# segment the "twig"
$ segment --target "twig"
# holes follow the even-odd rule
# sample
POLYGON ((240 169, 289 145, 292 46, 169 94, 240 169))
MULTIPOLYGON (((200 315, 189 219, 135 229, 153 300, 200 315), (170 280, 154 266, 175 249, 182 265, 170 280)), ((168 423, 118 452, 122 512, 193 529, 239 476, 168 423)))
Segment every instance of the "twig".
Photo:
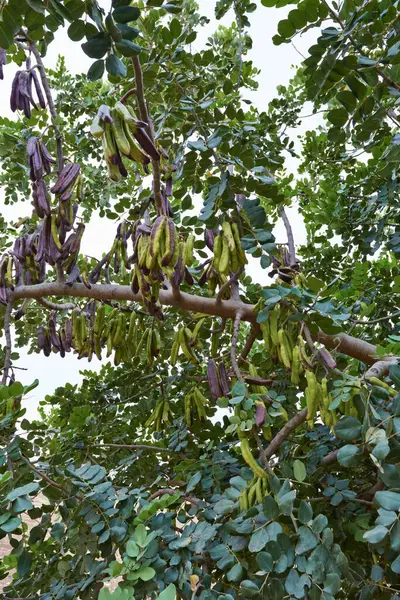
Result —
POLYGON ((119 444, 111 443, 109 444, 91 444, 91 447, 100 448, 109 448, 107 447, 114 448, 122 449, 137 450, 149 450, 159 452, 165 452, 170 454, 174 452, 170 448, 160 447, 150 445, 142 444, 119 444))
MULTIPOLYGON (((147 106, 144 93, 143 76, 142 70, 139 58, 138 56, 132 56, 132 62, 135 74, 136 86, 136 96, 141 118, 144 122, 148 123, 147 131, 153 143, 155 143, 152 125, 147 106)), ((159 161, 151 160, 153 172, 153 188, 157 210, 161 214, 162 209, 161 186, 161 174, 159 161)))
POLYGON ((8 377, 9 371, 12 365, 11 357, 12 351, 11 325, 12 300, 9 300, 6 307, 4 318, 4 331, 6 343, 6 349, 5 354, 4 367, 2 379, 2 385, 6 385, 8 377))
POLYGON ((245 361, 247 357, 250 352, 253 345, 257 337, 257 328, 253 327, 250 332, 250 334, 246 341, 245 345, 238 359, 238 364, 240 364, 245 361))
POLYGON ((243 51, 242 28, 242 21, 241 16, 239 12, 238 2, 235 0, 234 3, 234 8, 238 33, 238 39, 239 41, 237 53, 238 57, 238 78, 236 86, 236 91, 238 91, 241 85, 242 75, 243 60, 242 55, 243 51))
POLYGON ((50 301, 45 298, 39 298, 37 301, 39 304, 49 309, 54 310, 58 310, 63 311, 72 310, 75 308, 75 304, 71 303, 58 304, 50 301))
POLYGON ((62 136, 59 128, 57 124, 57 114, 56 110, 50 89, 44 66, 39 50, 34 42, 30 42, 29 48, 32 52, 36 59, 43 87, 47 100, 52 122, 54 128, 56 139, 58 165, 58 174, 62 171, 64 164, 64 159, 62 145, 62 136))
POLYGON ((308 409, 306 407, 298 413, 289 421, 288 421, 278 433, 271 441, 266 450, 265 455, 268 460, 277 452, 282 444, 296 428, 302 424, 306 421, 308 409))
POLYGON ((63 269, 61 264, 60 263, 56 263, 55 268, 56 268, 57 280, 59 282, 63 282, 65 281, 65 277, 63 269))
POLYGON ((241 311, 238 311, 234 319, 233 332, 231 343, 231 361, 234 372, 239 381, 244 382, 243 377, 239 368, 236 356, 236 350, 240 328, 241 318, 242 320, 242 315, 241 311))
POLYGON ((280 215, 284 223, 285 228, 287 233, 288 243, 288 247, 290 266, 296 266, 296 257, 294 239, 292 229, 284 207, 282 205, 280 208, 280 215))
POLYGON ((28 459, 21 455, 20 454, 19 460, 23 461, 26 465, 27 464, 29 468, 50 485, 64 492, 65 492, 64 488, 60 485, 54 481, 44 473, 38 470, 28 459))
POLYGON ((256 431, 254 431, 253 434, 255 438, 259 452, 259 459, 263 467, 268 473, 272 473, 272 470, 268 460, 266 456, 266 451, 264 448, 261 440, 260 437, 256 431))
POLYGON ((400 316, 400 311, 396 311, 396 312, 386 316, 366 321, 360 320, 351 320, 351 323, 355 324, 366 325, 366 326, 380 322, 387 320, 389 320, 397 317, 400 316))
POLYGON ((136 88, 132 88, 125 93, 121 99, 121 103, 125 104, 127 100, 130 96, 135 95, 137 91, 136 88))
POLYGON ((226 290, 230 287, 236 282, 237 282, 240 276, 243 272, 244 270, 244 266, 241 266, 234 274, 231 278, 226 281, 220 288, 216 297, 216 301, 217 303, 221 302, 224 294, 226 290))

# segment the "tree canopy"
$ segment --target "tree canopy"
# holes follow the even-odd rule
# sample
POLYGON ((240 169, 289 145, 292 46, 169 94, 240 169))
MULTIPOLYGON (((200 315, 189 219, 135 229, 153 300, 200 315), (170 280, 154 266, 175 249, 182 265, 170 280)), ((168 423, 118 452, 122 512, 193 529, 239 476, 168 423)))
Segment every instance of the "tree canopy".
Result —
POLYGON ((10 77, 10 62, 18 66, 9 100, 16 119, 0 118, 0 182, 6 203, 19 205, 26 216, 17 222, 1 218, 0 315, 5 344, 1 351, 0 422, 0 540, 9 542, 10 552, 0 560, 4 600, 163 600, 310 599, 397 599, 400 594, 400 309, 400 218, 399 175, 400 29, 398 0, 260 0, 217 0, 216 18, 232 15, 232 25, 219 27, 200 51, 191 46, 206 21, 194 0, 112 0, 107 11, 94 0, 5 0, 0 7, 0 79, 10 77), (284 8, 273 42, 278 63, 280 46, 313 29, 316 39, 291 81, 280 87, 264 113, 245 97, 262 74, 247 57, 252 44, 249 14, 268 20, 270 7, 284 8), (26 420, 25 398, 40 382, 25 386, 18 382, 18 347, 43 355, 74 353, 75 358, 102 359, 101 372, 84 371, 83 384, 60 387, 40 402, 40 418, 26 420), (46 51, 61 26, 93 62, 87 74, 72 76, 61 57, 55 70, 46 69, 46 51), (113 244, 96 257, 81 252, 81 241, 94 214, 110 221, 115 229, 113 244), (307 244, 297 246, 286 208, 296 205, 307 227, 307 244), (310 112, 323 114, 323 125, 294 140, 310 112), (245 270, 251 257, 265 271, 264 285, 255 284, 245 270), (272 231, 277 220, 283 220, 288 241, 277 244, 272 231), (287 171, 287 158, 297 157, 296 176, 287 171))

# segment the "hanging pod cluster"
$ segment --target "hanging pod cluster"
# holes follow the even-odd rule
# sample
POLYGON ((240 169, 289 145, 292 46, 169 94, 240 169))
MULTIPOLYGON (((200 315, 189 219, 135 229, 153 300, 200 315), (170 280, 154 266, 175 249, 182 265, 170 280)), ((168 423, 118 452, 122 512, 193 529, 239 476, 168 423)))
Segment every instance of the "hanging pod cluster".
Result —
POLYGON ((133 108, 118 101, 113 109, 102 104, 91 126, 91 133, 96 137, 101 137, 103 150, 109 176, 111 180, 118 182, 123 177, 127 177, 128 173, 123 161, 123 157, 147 167, 151 160, 160 161, 160 154, 146 131, 147 123, 136 119, 133 108))
POLYGON ((239 507, 241 511, 246 511, 250 508, 255 505, 262 504, 264 497, 269 495, 268 481, 267 477, 263 476, 264 477, 255 477, 246 488, 242 489, 240 494, 239 501, 239 507))
MULTIPOLYGON (((14 77, 12 84, 10 100, 10 105, 12 112, 19 110, 23 111, 26 118, 30 119, 32 114, 31 107, 38 111, 38 104, 43 110, 46 106, 46 102, 37 73, 37 65, 31 68, 29 57, 26 61, 26 69, 17 71, 14 77), (34 86, 37 97, 37 101, 34 99, 32 86, 34 86)), ((5 65, 5 54, 3 50, 0 56, 0 63, 5 65)), ((1 74, 0 79, 3 79, 3 71, 1 67, 1 74)))
POLYGON ((173 418, 172 412, 169 403, 163 399, 160 399, 157 404, 154 410, 151 414, 149 418, 145 423, 145 427, 150 429, 150 431, 159 433, 172 424, 173 418))
POLYGON ((184 410, 185 420, 188 427, 191 426, 193 421, 197 419, 201 421, 205 420, 207 416, 205 408, 207 406, 208 402, 197 386, 195 386, 189 393, 185 395, 184 400, 184 410))
MULTIPOLYGON (((205 269, 199 281, 201 287, 207 283, 208 292, 209 296, 213 296, 218 286, 221 287, 228 279, 229 275, 235 273, 248 262, 241 244, 239 228, 238 224, 231 219, 231 221, 226 220, 222 224, 220 232, 216 232, 211 230, 206 230, 205 235, 205 240, 207 245, 213 252, 213 258, 205 269)), ((230 298, 230 289, 227 289, 224 298, 230 298)))

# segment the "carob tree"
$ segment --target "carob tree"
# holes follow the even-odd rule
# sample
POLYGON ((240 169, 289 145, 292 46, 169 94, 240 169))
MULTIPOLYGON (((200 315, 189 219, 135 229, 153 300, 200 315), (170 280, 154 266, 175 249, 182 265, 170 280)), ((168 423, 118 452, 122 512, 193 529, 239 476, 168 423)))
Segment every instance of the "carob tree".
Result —
POLYGON ((269 19, 268 7, 287 5, 287 1, 218 0, 215 7, 217 19, 232 11, 232 26, 218 28, 201 51, 193 48, 198 30, 207 23, 193 0, 112 1, 107 11, 94 0, 5 0, 0 7, 0 79, 9 77, 11 62, 19 66, 12 83, 11 106, 18 120, 1 119, 1 184, 5 200, 29 214, 12 223, 1 217, 0 301, 5 344, 2 353, 0 482, 1 488, 0 537, 11 549, 0 561, 5 600, 182 598, 188 600, 251 598, 347 599, 398 598, 400 593, 400 387, 399 344, 400 253, 399 152, 400 42, 399 1, 388 0, 302 0, 289 10, 272 41, 278 46, 313 28, 316 41, 293 78, 262 113, 245 96, 269 70, 259 71, 247 57, 251 44, 249 15, 257 9, 256 18, 269 19), (24 388, 18 381, 18 346, 32 351, 104 360, 100 373, 85 371, 82 386, 66 385, 40 401, 38 420, 24 419, 26 398, 38 382, 24 388), (94 62, 85 76, 70 76, 62 58, 53 72, 45 67, 46 50, 61 26, 94 62), (98 258, 80 252, 86 224, 96 215, 115 222, 115 237, 98 258), (307 227, 307 243, 297 250, 286 208, 296 203, 307 227), (323 113, 323 125, 304 134, 295 147, 296 128, 310 115, 323 113), (259 263, 264 285, 255 284, 245 272, 250 259, 259 263), (278 218, 284 222, 288 240, 275 241, 272 231, 278 218), (286 156, 297 156, 297 177, 285 171, 286 156))

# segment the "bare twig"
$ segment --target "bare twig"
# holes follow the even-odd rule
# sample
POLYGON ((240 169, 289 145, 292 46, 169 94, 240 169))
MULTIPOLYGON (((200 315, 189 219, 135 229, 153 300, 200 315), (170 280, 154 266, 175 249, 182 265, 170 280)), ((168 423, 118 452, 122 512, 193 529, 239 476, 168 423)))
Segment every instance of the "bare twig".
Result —
POLYGON ((21 455, 19 458, 19 460, 23 461, 27 466, 41 478, 46 481, 49 485, 58 489, 64 492, 65 492, 64 488, 60 485, 54 481, 44 473, 43 472, 38 470, 28 459, 21 455))
POLYGON ((284 223, 285 228, 287 233, 288 243, 288 247, 290 266, 296 266, 296 257, 294 239, 292 229, 284 207, 282 205, 280 208, 280 215, 284 223))
POLYGON ((58 164, 58 174, 62 171, 64 164, 64 159, 62 145, 62 136, 57 123, 57 114, 47 78, 45 68, 39 51, 35 43, 31 41, 29 47, 36 59, 43 87, 46 97, 56 138, 58 164))
POLYGON ((72 310, 75 308, 75 304, 71 303, 58 304, 50 301, 45 298, 39 298, 37 301, 39 304, 46 308, 53 310, 63 311, 72 310))
MULTIPOLYGON (((132 62, 135 74, 136 86, 136 96, 141 118, 144 121, 148 124, 147 130, 150 137, 154 144, 154 137, 152 123, 149 114, 144 94, 143 75, 140 61, 138 56, 132 56, 132 62)), ((152 160, 153 178, 153 188, 156 206, 160 213, 162 210, 161 185, 161 178, 160 165, 159 161, 152 160)))
POLYGON ((305 408, 295 415, 291 420, 286 423, 278 433, 271 441, 266 450, 265 455, 268 461, 279 449, 282 444, 296 428, 305 422, 307 417, 307 408, 305 408))
POLYGON ((121 103, 125 104, 127 100, 130 96, 135 95, 137 90, 135 89, 137 88, 132 88, 125 93, 121 99, 121 103))
POLYGON ((148 450, 157 452, 174 453, 171 449, 163 447, 159 447, 150 445, 142 444, 120 444, 110 443, 108 444, 91 444, 91 447, 100 448, 112 448, 134 450, 148 450))
POLYGON ((241 266, 234 274, 231 278, 226 281, 221 287, 216 297, 216 301, 217 303, 221 302, 224 294, 226 290, 230 287, 236 282, 237 282, 244 270, 244 266, 241 266))
POLYGON ((239 381, 244 382, 243 377, 239 368, 236 356, 236 350, 240 328, 240 325, 242 317, 242 312, 238 311, 234 319, 233 332, 231 343, 231 361, 233 370, 235 374, 239 381))
POLYGON ((250 334, 246 341, 245 345, 238 359, 238 364, 240 364, 245 361, 247 357, 250 352, 253 345, 257 337, 257 328, 253 327, 250 332, 250 334))
POLYGON ((366 326, 395 318, 400 316, 400 311, 396 311, 396 312, 386 316, 366 321, 360 320, 351 320, 351 323, 355 324, 366 325, 366 326))
POLYGON ((2 385, 6 385, 8 377, 8 375, 12 365, 11 357, 12 351, 11 324, 12 300, 10 299, 7 304, 4 317, 4 332, 6 343, 6 347, 4 363, 4 367, 2 379, 2 385))

